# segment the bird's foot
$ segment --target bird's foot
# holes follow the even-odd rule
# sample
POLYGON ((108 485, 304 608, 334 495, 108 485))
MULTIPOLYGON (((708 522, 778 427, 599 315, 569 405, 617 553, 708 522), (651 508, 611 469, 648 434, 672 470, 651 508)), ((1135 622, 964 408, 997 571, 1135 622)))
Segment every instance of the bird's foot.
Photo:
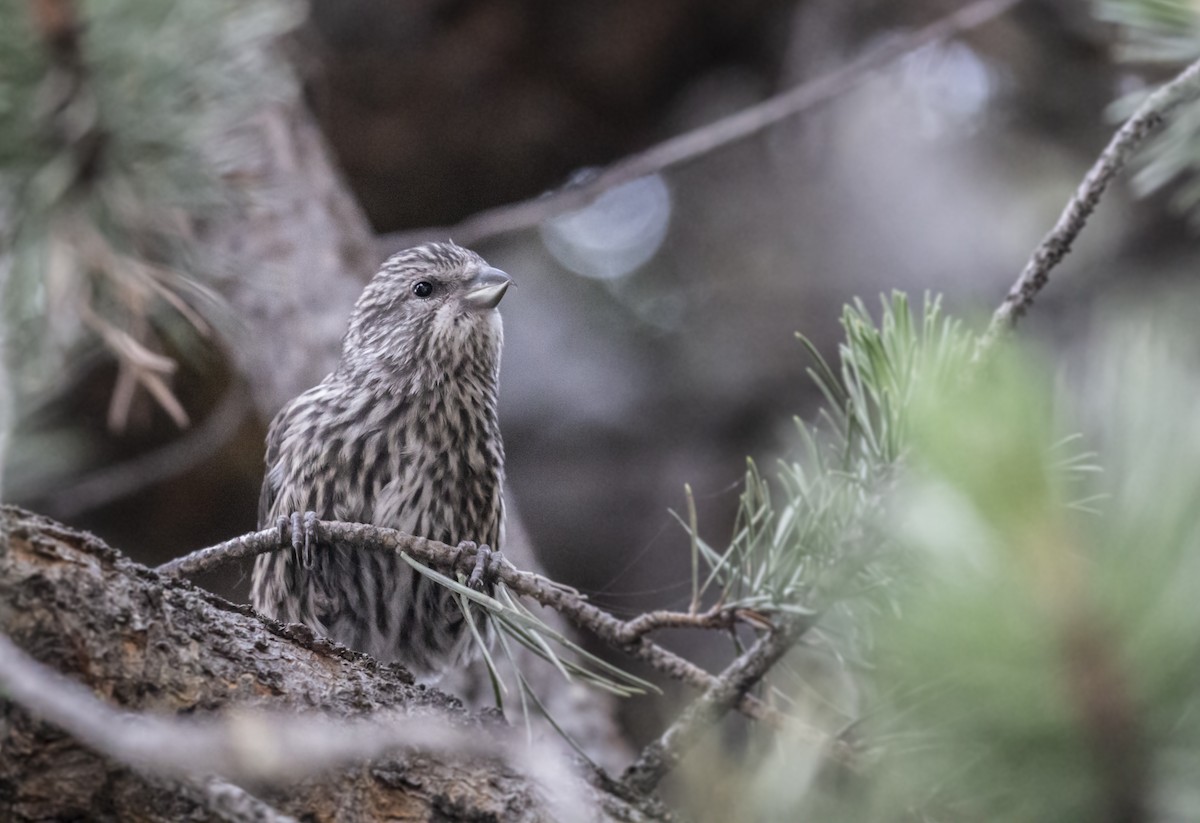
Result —
POLYGON ((467 586, 477 591, 483 591, 491 587, 495 580, 497 564, 501 557, 500 553, 492 551, 486 544, 478 545, 472 541, 462 541, 458 546, 459 557, 464 559, 473 555, 474 559, 471 572, 467 580, 467 586))
POLYGON ((314 510, 303 513, 296 511, 289 516, 281 515, 277 520, 277 525, 281 547, 290 545, 301 558, 302 566, 306 569, 312 569, 315 551, 318 545, 318 515, 314 510))

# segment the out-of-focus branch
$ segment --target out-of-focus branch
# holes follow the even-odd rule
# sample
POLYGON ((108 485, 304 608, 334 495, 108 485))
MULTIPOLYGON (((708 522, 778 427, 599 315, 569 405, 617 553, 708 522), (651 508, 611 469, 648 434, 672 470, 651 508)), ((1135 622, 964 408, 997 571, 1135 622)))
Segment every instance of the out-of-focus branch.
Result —
POLYGON ((658 739, 647 745, 622 776, 622 782, 632 791, 643 794, 653 791, 663 777, 677 765, 682 758, 695 744, 700 736, 745 697, 748 691, 756 685, 795 644, 812 624, 812 617, 791 615, 787 617, 773 630, 761 638, 722 672, 704 694, 697 698, 658 739))
POLYGON ((210 777, 209 778, 178 783, 178 788, 194 797, 196 803, 212 812, 222 819, 242 823, 299 823, 297 818, 283 813, 240 787, 220 778, 210 777))
POLYGON ((112 466, 106 466, 65 485, 24 491, 23 497, 32 501, 32 505, 54 517, 69 521, 80 514, 129 496, 142 489, 183 474, 212 456, 231 440, 251 409, 249 397, 240 385, 231 388, 203 422, 178 438, 157 449, 112 466))
POLYGON ((1171 112, 1200 95, 1200 60, 1189 66, 1174 79, 1150 95, 1115 134, 1083 179, 1053 228, 1038 245, 1018 278, 996 311, 978 346, 977 357, 988 349, 1021 318, 1048 282, 1051 271, 1065 258, 1110 183, 1144 142, 1162 128, 1171 112))
MULTIPOLYGON (((114 710, 85 688, 32 659, 4 635, 0 633, 0 691, 4 698, 69 733, 74 739, 148 776, 174 778, 201 803, 226 819, 270 823, 295 823, 295 818, 283 814, 241 788, 217 777, 197 778, 208 771, 242 779, 264 777, 258 766, 264 764, 270 769, 289 765, 270 755, 272 749, 282 750, 282 742, 265 745, 259 734, 249 734, 235 722, 214 723, 208 729, 196 723, 114 710), (256 764, 254 771, 243 772, 246 763, 256 764)), ((278 729, 293 728, 289 723, 263 723, 263 728, 278 729)), ((322 742, 322 738, 305 735, 309 746, 322 742)), ((283 776, 294 777, 294 769, 286 769, 283 776)), ((324 727, 340 728, 326 721, 324 727)), ((336 765, 336 758, 325 765, 336 765)))
POLYGON ((200 720, 175 718, 114 709, 83 687, 33 660, 7 637, 0 634, 0 686, 7 699, 60 728, 90 748, 145 773, 187 780, 203 774, 217 774, 229 780, 262 783, 288 782, 352 762, 375 759, 402 747, 459 756, 490 756, 512 759, 515 753, 496 738, 476 728, 462 730, 439 718, 406 716, 395 712, 380 712, 357 720, 279 713, 238 713, 200 720))
MULTIPOLYGON (((504 561, 492 566, 497 580, 513 591, 557 611, 576 625, 589 631, 613 647, 647 663, 660 672, 699 689, 711 689, 719 683, 712 674, 647 638, 645 634, 655 628, 670 626, 687 626, 704 628, 727 627, 736 615, 724 615, 722 610, 698 614, 658 612, 646 620, 623 621, 589 603, 582 594, 537 574, 521 571, 504 561)), ((419 561, 448 572, 459 571, 469 572, 472 561, 455 547, 378 526, 319 520, 318 529, 322 540, 366 550, 405 553, 419 561)), ((163 564, 156 570, 168 575, 187 575, 210 570, 224 564, 276 550, 290 544, 289 527, 283 526, 244 535, 163 564)), ((744 714, 758 720, 780 723, 783 719, 776 711, 750 695, 741 694, 735 705, 744 714)))
POLYGON ((1009 10, 1022 0, 978 0, 912 33, 889 40, 842 67, 705 126, 668 139, 648 149, 621 159, 579 184, 569 185, 542 196, 482 211, 453 226, 416 229, 382 235, 376 240, 381 259, 401 248, 430 240, 451 237, 458 243, 470 245, 495 236, 536 227, 552 217, 587 206, 604 192, 632 180, 695 160, 715 150, 754 135, 771 126, 845 93, 882 67, 929 44, 972 30, 1009 10))
POLYGON ((49 133, 57 143, 69 150, 75 162, 76 181, 85 181, 97 171, 106 137, 97 119, 97 103, 88 83, 81 36, 83 29, 74 0, 30 0, 30 10, 35 29, 49 56, 49 71, 41 90, 40 114, 49 133))
POLYGON ((1152 819, 1151 782, 1141 719, 1127 673, 1123 670, 1111 643, 1111 635, 1098 628, 1098 622, 1082 610, 1080 603, 1070 603, 1074 610, 1065 619, 1060 640, 1065 659, 1064 674, 1081 727, 1094 761, 1104 805, 1099 818, 1110 823, 1139 823, 1152 819))

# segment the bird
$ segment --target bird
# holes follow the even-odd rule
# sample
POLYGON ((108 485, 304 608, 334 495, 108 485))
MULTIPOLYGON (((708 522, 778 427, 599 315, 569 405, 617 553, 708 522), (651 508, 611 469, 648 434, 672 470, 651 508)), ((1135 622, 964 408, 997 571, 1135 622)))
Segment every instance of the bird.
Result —
POLYGON ((422 682, 435 682, 444 670, 467 663, 477 651, 457 596, 395 555, 321 543, 316 524, 319 519, 375 524, 473 551, 477 543, 479 559, 502 548, 504 537, 504 451, 497 413, 497 389, 504 330, 497 307, 513 280, 471 251, 449 242, 425 244, 393 254, 365 287, 352 312, 336 368, 322 382, 287 403, 269 425, 258 527, 280 526, 281 542, 290 534, 290 543, 257 558, 252 576, 251 603, 257 611, 285 622, 303 623, 317 633, 384 662, 399 662, 422 682))

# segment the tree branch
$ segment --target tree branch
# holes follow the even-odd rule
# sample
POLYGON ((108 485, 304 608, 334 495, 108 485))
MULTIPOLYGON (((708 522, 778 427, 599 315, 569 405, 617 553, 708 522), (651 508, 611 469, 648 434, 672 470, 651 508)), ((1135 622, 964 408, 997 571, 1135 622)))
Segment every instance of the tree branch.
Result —
POLYGON ((745 609, 715 606, 703 612, 678 612, 661 610, 644 613, 624 622, 624 626, 618 636, 618 640, 623 643, 631 643, 651 632, 666 628, 731 629, 740 621, 754 622, 761 624, 761 618, 751 621, 745 609))
POLYGON ((11 507, 0 507, 0 778, 0 820, 82 819, 99 804, 114 818, 165 821, 185 819, 285 820, 284 814, 311 819, 500 819, 535 823, 559 819, 640 820, 648 814, 571 772, 572 759, 541 747, 527 748, 502 725, 465 711, 459 702, 435 690, 412 687, 407 672, 338 647, 298 627, 285 627, 182 582, 168 580, 128 560, 99 541, 11 507), (262 801, 231 784, 249 780, 262 801))
POLYGON ((976 359, 987 350, 1025 314, 1037 295, 1048 283, 1051 271, 1065 258, 1108 186, 1146 139, 1155 134, 1164 126, 1168 115, 1180 106, 1194 100, 1200 93, 1200 60, 1189 66, 1173 80, 1150 95, 1116 133, 1085 176, 1052 229, 1035 249, 1030 259, 994 315, 978 346, 976 359))
POLYGON ((758 133, 771 126, 845 93, 882 67, 929 44, 972 30, 1009 10, 1022 0, 978 0, 912 33, 892 39, 847 64, 828 73, 705 126, 668 139, 648 149, 621 159, 579 184, 568 185, 538 197, 482 211, 451 227, 431 227, 385 234, 376 239, 381 258, 417 243, 449 237, 467 246, 496 236, 536 227, 552 217, 587 206, 606 191, 624 183, 683 164, 758 133))
MULTIPOLYGON (((658 612, 643 620, 623 621, 588 603, 582 594, 537 574, 521 571, 504 561, 493 566, 497 579, 511 590, 555 610, 576 625, 589 631, 613 647, 647 663, 661 673, 700 689, 711 689, 718 681, 712 674, 648 639, 646 632, 668 625, 708 627, 729 625, 721 612, 701 614, 658 612)), ((457 570, 468 571, 469 560, 456 547, 377 526, 321 520, 317 525, 321 539, 366 550, 405 553, 421 562, 449 572, 457 570)), ((156 570, 165 575, 188 575, 210 570, 224 564, 290 546, 289 526, 246 534, 164 564, 156 570)), ((741 712, 754 719, 780 724, 784 720, 780 714, 750 695, 742 695, 736 705, 741 712)))
POLYGON ((0 687, 8 699, 63 730, 88 747, 146 774, 189 780, 200 774, 219 775, 229 781, 278 784, 291 782, 355 762, 377 759, 401 749, 418 750, 459 758, 490 757, 513 763, 527 760, 529 756, 483 728, 468 727, 438 715, 409 716, 403 711, 379 711, 355 720, 284 712, 240 712, 194 720, 116 710, 95 697, 90 691, 32 659, 0 633, 0 687))
POLYGON ((629 766, 622 777, 622 783, 632 791, 642 794, 652 792, 664 776, 675 767, 703 733, 743 699, 746 695, 795 644, 813 623, 810 616, 789 616, 725 669, 702 696, 695 700, 659 738, 645 747, 634 763, 629 766))
MULTIPOLYGON (((253 749, 245 754, 260 755, 264 752, 251 737, 230 724, 217 727, 217 734, 197 734, 198 725, 116 710, 94 697, 90 691, 36 661, 20 650, 7 635, 0 634, 0 691, 6 699, 67 732, 78 741, 130 767, 145 776, 177 778, 196 798, 198 803, 228 819, 261 821, 265 823, 295 823, 295 818, 282 814, 241 788, 215 776, 199 780, 196 775, 210 770, 230 774, 229 764, 246 760, 246 756, 227 756, 241 747, 253 749)), ((305 742, 319 742, 320 737, 305 742)))

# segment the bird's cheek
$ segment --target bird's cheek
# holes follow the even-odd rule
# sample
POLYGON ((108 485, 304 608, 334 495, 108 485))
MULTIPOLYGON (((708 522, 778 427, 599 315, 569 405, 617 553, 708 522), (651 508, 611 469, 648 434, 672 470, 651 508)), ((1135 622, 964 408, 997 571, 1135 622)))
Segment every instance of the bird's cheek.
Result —
POLYGON ((444 336, 453 332, 461 314, 456 301, 450 300, 441 304, 436 310, 432 318, 431 327, 434 334, 438 336, 444 336))

